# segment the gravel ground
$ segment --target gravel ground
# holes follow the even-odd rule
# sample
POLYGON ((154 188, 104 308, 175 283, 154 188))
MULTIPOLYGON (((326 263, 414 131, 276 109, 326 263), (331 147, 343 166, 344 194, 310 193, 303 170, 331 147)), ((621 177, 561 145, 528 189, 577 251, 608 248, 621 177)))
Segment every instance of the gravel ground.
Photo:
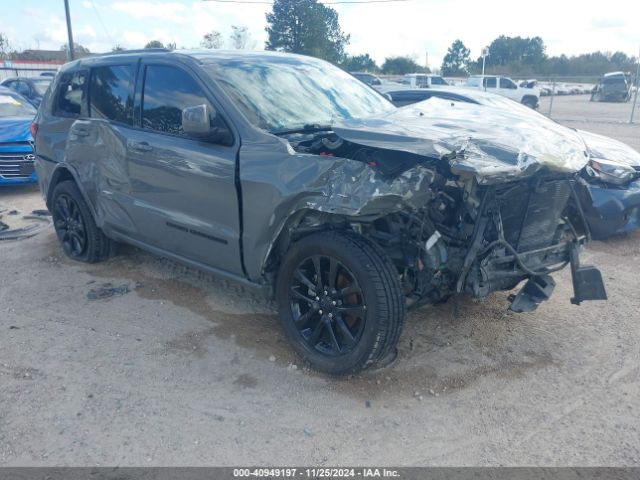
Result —
MULTIPOLYGON (((399 359, 388 368, 345 380, 332 379, 304 369, 286 344, 271 304, 236 286, 129 247, 122 248, 119 256, 99 265, 79 264, 65 258, 51 228, 29 239, 0 244, 0 465, 371 465, 583 465, 640 466, 640 321, 637 272, 640 268, 640 233, 590 244, 583 259, 602 268, 610 299, 572 307, 570 275, 566 270, 556 275, 558 286, 552 299, 532 314, 509 313, 506 293, 493 294, 484 303, 461 297, 411 314, 401 340, 399 359)), ((43 206, 36 188, 0 189, 0 209, 17 209, 22 214, 43 206)), ((589 129, 623 138, 623 126, 590 122, 589 129)), ((593 106, 575 96, 568 101, 567 115, 593 106)), ((629 126, 629 133, 638 149, 640 126, 629 126)), ((563 98, 553 108, 561 117, 563 98)))

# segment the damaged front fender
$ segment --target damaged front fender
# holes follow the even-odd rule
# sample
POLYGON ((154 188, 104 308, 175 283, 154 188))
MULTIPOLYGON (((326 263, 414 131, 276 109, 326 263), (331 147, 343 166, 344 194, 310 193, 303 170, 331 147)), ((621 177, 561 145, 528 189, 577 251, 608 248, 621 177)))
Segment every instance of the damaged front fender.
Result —
POLYGON ((386 177, 366 163, 346 158, 303 154, 286 150, 286 144, 279 146, 280 153, 264 158, 266 149, 246 143, 241 150, 242 163, 240 168, 243 211, 243 247, 246 272, 251 279, 256 280, 262 276, 266 261, 276 240, 289 221, 301 212, 312 211, 344 217, 374 217, 394 212, 407 207, 418 207, 427 203, 433 193, 429 187, 436 177, 435 171, 424 166, 417 165, 392 178, 386 177))

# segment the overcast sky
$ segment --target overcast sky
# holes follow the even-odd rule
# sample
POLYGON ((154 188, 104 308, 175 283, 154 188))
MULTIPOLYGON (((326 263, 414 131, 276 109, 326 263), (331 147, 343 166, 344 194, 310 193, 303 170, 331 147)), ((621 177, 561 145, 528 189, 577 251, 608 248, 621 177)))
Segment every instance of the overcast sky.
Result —
MULTIPOLYGON (((640 2, 631 0, 612 0, 593 2, 573 2, 558 0, 471 1, 467 0, 409 0, 405 2, 331 5, 338 11, 341 26, 351 37, 348 54, 368 53, 380 63, 389 55, 410 55, 423 65, 427 51, 430 67, 439 67, 446 50, 459 37, 471 51, 473 59, 480 55, 480 49, 499 35, 542 36, 550 55, 564 53, 570 55, 596 51, 623 51, 629 55, 637 55, 640 47, 640 2)), ((265 39, 265 13, 270 10, 270 5, 226 3, 191 0, 150 0, 146 1, 70 0, 75 41, 95 52, 109 51, 116 43, 128 48, 141 48, 148 40, 157 39, 165 43, 174 41, 179 47, 196 48, 206 32, 217 29, 227 38, 233 25, 248 26, 254 49, 263 49, 265 39)), ((17 48, 58 49, 66 40, 63 0, 37 0, 15 1, 3 0, 1 29, 17 48)))

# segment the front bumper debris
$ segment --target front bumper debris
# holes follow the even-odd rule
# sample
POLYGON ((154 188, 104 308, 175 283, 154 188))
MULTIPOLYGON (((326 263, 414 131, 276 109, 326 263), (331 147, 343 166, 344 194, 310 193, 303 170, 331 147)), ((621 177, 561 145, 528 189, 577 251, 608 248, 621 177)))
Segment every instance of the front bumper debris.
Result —
POLYGON ((601 240, 617 234, 627 233, 640 228, 640 178, 625 187, 617 187, 598 184, 589 184, 586 190, 588 197, 583 203, 584 213, 594 239, 601 240))

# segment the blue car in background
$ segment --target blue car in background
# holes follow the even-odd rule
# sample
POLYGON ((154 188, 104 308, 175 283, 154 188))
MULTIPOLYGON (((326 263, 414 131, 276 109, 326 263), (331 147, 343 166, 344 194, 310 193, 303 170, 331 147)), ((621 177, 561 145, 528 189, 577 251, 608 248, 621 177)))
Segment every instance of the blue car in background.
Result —
POLYGON ((36 110, 28 101, 14 91, 4 87, 0 87, 0 186, 36 183, 37 179, 34 167, 34 161, 33 140, 31 132, 31 126, 36 110))

